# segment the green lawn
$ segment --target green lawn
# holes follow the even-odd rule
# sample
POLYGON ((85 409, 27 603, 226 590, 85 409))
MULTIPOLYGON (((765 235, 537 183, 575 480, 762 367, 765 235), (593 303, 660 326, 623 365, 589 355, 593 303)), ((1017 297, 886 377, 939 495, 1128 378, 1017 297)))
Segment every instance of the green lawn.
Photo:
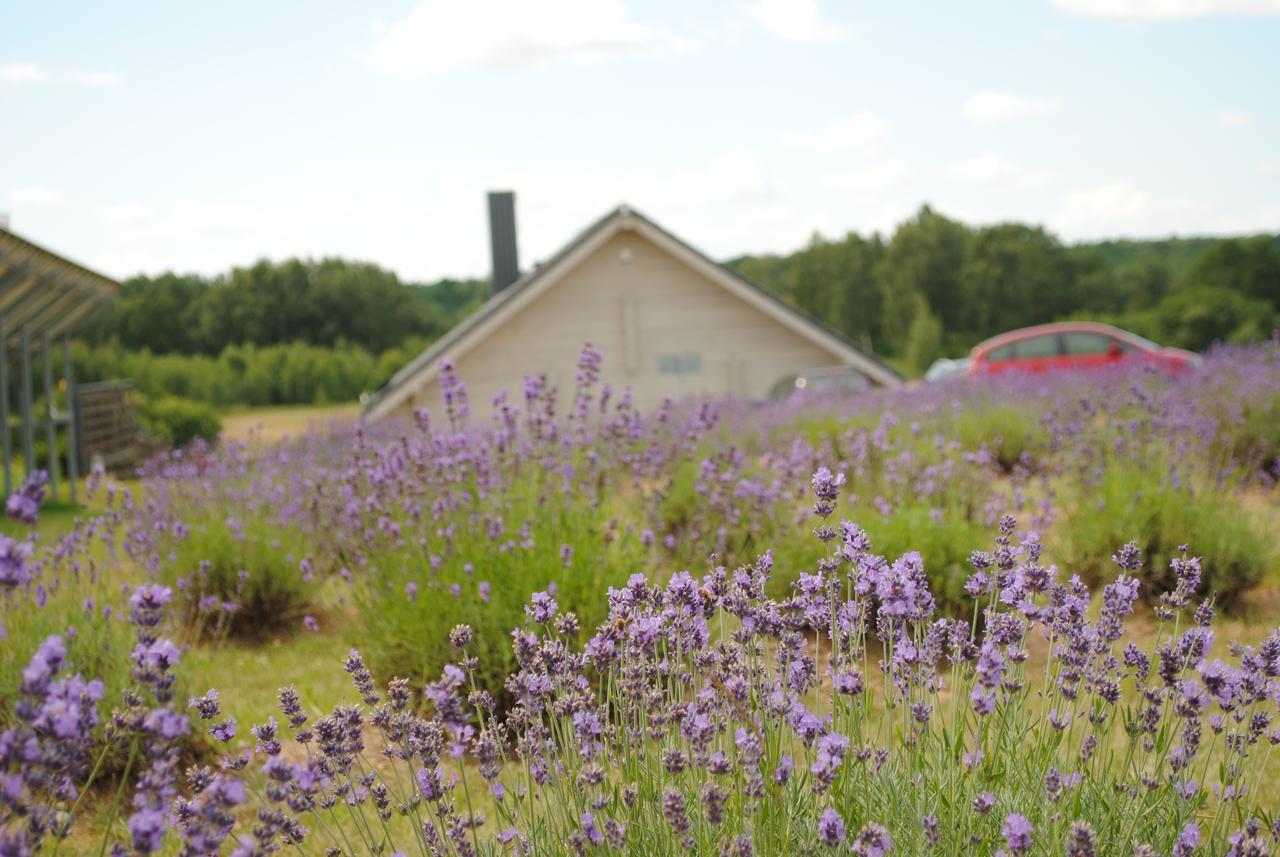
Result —
POLYGON ((359 416, 360 406, 355 403, 334 405, 285 406, 229 410, 221 414, 224 436, 236 440, 272 443, 287 437, 301 434, 312 428, 335 424, 351 422, 359 416))

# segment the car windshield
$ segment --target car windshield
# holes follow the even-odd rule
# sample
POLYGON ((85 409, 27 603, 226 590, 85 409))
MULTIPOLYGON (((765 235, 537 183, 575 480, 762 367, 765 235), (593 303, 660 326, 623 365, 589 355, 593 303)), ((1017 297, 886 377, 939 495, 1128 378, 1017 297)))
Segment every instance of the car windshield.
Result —
POLYGON ((1125 334, 1128 339, 1135 342, 1145 349, 1154 351, 1160 350, 1162 346, 1141 336, 1125 331, 1125 334))

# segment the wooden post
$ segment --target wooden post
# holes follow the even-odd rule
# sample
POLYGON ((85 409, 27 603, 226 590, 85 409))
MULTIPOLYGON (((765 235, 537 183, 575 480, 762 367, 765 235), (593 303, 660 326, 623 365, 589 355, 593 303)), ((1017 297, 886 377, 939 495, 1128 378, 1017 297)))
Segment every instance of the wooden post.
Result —
POLYGON ((76 389, 73 376, 69 334, 63 334, 62 341, 64 377, 66 382, 68 455, 68 487, 69 499, 73 505, 76 500, 76 492, 79 475, 79 450, 78 446, 76 389))
POLYGON ((0 316, 0 432, 2 436, 3 474, 4 495, 6 499, 12 491, 12 456, 11 429, 9 419, 9 391, 8 352, 6 333, 2 316, 0 316))
POLYGON ((43 378, 46 401, 45 413, 46 419, 46 436, 48 447, 48 470, 50 497, 53 502, 58 502, 58 486, 59 476, 57 438, 57 427, 55 421, 55 409, 52 364, 52 342, 47 332, 42 335, 43 378))
POLYGON ((30 339, 27 325, 21 327, 20 337, 21 359, 21 426, 25 472, 24 479, 29 478, 35 470, 32 412, 32 392, 30 354, 30 339))

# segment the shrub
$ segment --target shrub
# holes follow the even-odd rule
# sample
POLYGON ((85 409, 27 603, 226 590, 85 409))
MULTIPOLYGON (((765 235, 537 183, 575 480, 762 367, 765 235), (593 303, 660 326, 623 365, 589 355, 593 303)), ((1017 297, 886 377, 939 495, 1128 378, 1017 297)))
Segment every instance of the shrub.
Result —
POLYGON ((1203 392, 1199 404, 1214 413, 1216 424, 1210 451, 1217 457, 1216 465, 1224 470, 1241 470, 1246 476, 1261 472, 1271 479, 1280 479, 1280 381, 1277 365, 1280 361, 1280 350, 1270 345, 1248 349, 1230 349, 1209 356, 1206 372, 1216 378, 1215 390, 1203 392))
POLYGON ((183 447, 197 438, 213 442, 221 431, 221 421, 212 407, 203 403, 174 396, 166 396, 161 398, 140 400, 138 410, 141 421, 146 430, 160 438, 171 448, 183 447))
MULTIPOLYGON (((435 678, 390 681, 384 695, 358 650, 343 662, 362 704, 341 703, 317 717, 296 687, 281 688, 282 727, 274 718, 251 728, 255 741, 237 744, 214 691, 183 706, 168 689, 170 665, 148 669, 112 737, 135 758, 158 760, 139 781, 125 827, 115 825, 129 777, 122 774, 99 847, 130 838, 148 854, 182 841, 216 854, 225 842, 268 853, 283 842, 332 853, 471 854, 600 852, 647 855, 844 853, 853 855, 995 853, 1040 857, 1068 854, 1271 854, 1280 840, 1261 790, 1275 777, 1267 730, 1275 721, 1274 678, 1280 671, 1280 631, 1213 660, 1210 610, 1195 604, 1199 564, 1182 558, 1155 637, 1128 634, 1144 558, 1133 544, 1114 549, 1122 574, 1097 597, 1044 562, 1037 538, 1020 538, 1007 517, 991 551, 976 552, 967 588, 982 622, 942 620, 916 558, 878 555, 857 526, 820 524, 823 564, 802 574, 788 599, 767 598, 773 563, 765 557, 732 573, 718 568, 699 578, 677 573, 663 586, 638 575, 608 593, 608 611, 589 639, 546 591, 533 594, 511 634, 516 666, 505 682, 517 704, 500 709, 481 691, 474 630, 461 624, 452 632, 456 659, 435 678), (192 768, 181 782, 172 760, 175 737, 207 725, 224 753, 218 768, 192 768), (1028 646, 1043 636, 1053 641, 1043 665, 1028 663, 1028 646), (419 687, 430 704, 415 710, 412 693, 419 687), (165 823, 176 794, 180 811, 165 823)), ((75 734, 22 724, 8 733, 10 798, 0 805, 0 822, 15 854, 40 850, 50 831, 25 819, 57 817, 78 823, 72 800, 87 768, 75 734)), ((50 683, 59 670, 44 666, 45 641, 24 692, 37 719, 63 711, 50 683)), ((159 655, 172 651, 149 622, 137 622, 138 637, 159 655)), ((82 698, 79 723, 98 719, 97 704, 82 698)))
POLYGON ((1004 472, 1009 473, 1020 463, 1033 465, 1049 448, 1050 436, 1043 423, 1039 409, 1014 403, 1004 404, 971 404, 952 415, 941 415, 942 426, 937 427, 968 451, 986 447, 1004 472))
POLYGON ((319 568, 313 572, 304 562, 317 547, 318 539, 306 511, 295 497, 314 484, 278 450, 256 459, 243 443, 229 442, 214 452, 199 438, 189 446, 157 455, 145 463, 139 472, 145 483, 145 503, 131 503, 124 544, 132 560, 153 578, 175 589, 175 611, 193 636, 232 634, 258 638, 295 623, 313 606, 326 577, 319 568))
POLYGON ((1240 421, 1226 431, 1226 446, 1233 462, 1242 465, 1247 471, 1257 469, 1274 479, 1280 480, 1280 389, 1276 389, 1269 395, 1262 395, 1242 403, 1240 421))
MULTIPOLYGON (((41 609, 23 609, 20 592, 0 597, 0 625, 3 629, 5 650, 9 652, 33 652, 49 635, 60 634, 67 642, 68 658, 84 676, 100 678, 105 686, 104 699, 111 705, 121 701, 124 690, 132 684, 127 656, 134 642, 126 624, 114 620, 114 594, 104 585, 87 584, 63 587, 54 596, 47 596, 41 609)), ((25 663, 18 657, 0 657, 0 724, 11 722, 21 682, 20 674, 25 663)))
POLYGON ((377 388, 386 374, 394 371, 414 354, 402 348, 389 351, 381 361, 361 347, 341 343, 328 347, 295 343, 265 346, 246 344, 227 345, 217 356, 198 354, 155 354, 147 350, 127 350, 112 344, 90 346, 78 341, 72 345, 76 376, 83 381, 130 379, 142 395, 154 398, 176 396, 197 400, 217 407, 292 404, 316 404, 354 400, 363 392, 377 388))
POLYGON ((890 556, 900 556, 912 551, 919 552, 940 610, 949 615, 963 615, 971 606, 970 599, 963 590, 963 584, 972 570, 968 562, 974 545, 981 544, 990 528, 968 517, 959 509, 935 509, 919 506, 908 506, 895 510, 887 516, 870 509, 854 512, 855 520, 866 532, 878 549, 890 556))
MULTIPOLYGON (((103 580, 95 571, 96 564, 110 555, 117 532, 112 514, 78 519, 69 532, 46 547, 34 549, 26 561, 10 549, 15 542, 0 534, 0 553, 5 556, 0 582, 0 638, 5 656, 0 658, 0 734, 22 721, 23 688, 30 683, 25 673, 30 655, 52 636, 60 639, 65 650, 66 675, 77 674, 86 681, 100 680, 102 705, 109 711, 128 707, 128 692, 136 686, 132 656, 137 641, 133 630, 122 617, 118 601, 122 587, 103 580)), ((96 764, 99 782, 121 779, 127 766, 128 749, 112 741, 107 723, 97 721, 84 737, 84 747, 96 764)), ((208 749, 201 735, 184 735, 177 745, 186 758, 197 757, 208 749)), ((189 686, 184 674, 172 678, 172 694, 184 700, 189 686)), ((122 585, 126 594, 134 589, 128 584, 122 585)))
POLYGON ((304 569, 305 549, 297 532, 275 527, 258 517, 246 520, 214 514, 197 518, 190 527, 181 527, 169 549, 159 577, 176 592, 175 612, 194 637, 225 634, 258 638, 295 626, 314 604, 323 578, 304 569))
MULTIPOLYGON (((986 382, 761 405, 700 401, 640 415, 623 396, 596 387, 600 354, 585 348, 572 401, 559 404, 542 379, 528 379, 520 407, 499 396, 491 420, 469 421, 464 383, 441 365, 446 414, 415 413, 412 425, 352 426, 269 448, 197 442, 147 462, 139 501, 122 489, 108 518, 129 525, 124 543, 135 570, 171 584, 181 620, 198 634, 260 629, 272 620, 293 622, 327 582, 347 581, 360 647, 346 662, 365 707, 340 706, 316 721, 320 683, 307 671, 280 701, 303 746, 283 751, 273 722, 228 742, 226 763, 176 786, 176 768, 156 761, 136 792, 126 833, 108 817, 106 840, 163 835, 171 806, 173 837, 267 853, 307 822, 310 851, 537 853, 809 853, 819 840, 857 854, 895 841, 895 853, 1065 853, 1128 853, 1145 841, 1166 853, 1204 824, 1204 852, 1222 857, 1232 830, 1256 852, 1278 844, 1247 820, 1273 803, 1274 682, 1280 675, 1280 636, 1245 626, 1248 648, 1210 642, 1211 604, 1191 601, 1200 583, 1229 605, 1275 556, 1274 536, 1245 512, 1239 494, 1269 486, 1221 453, 1240 424, 1229 404, 1275 386, 1279 365, 1232 350, 1243 374, 1122 372, 986 382), (1127 637, 1124 627, 1142 588, 1162 591, 1152 611, 1162 626, 1127 637), (1038 536, 1017 536, 1010 509, 1053 539, 1043 558, 1038 536), (1022 451, 1001 461, 992 437, 1021 435, 1022 451), (963 559, 998 520, 996 547, 963 559), (1075 575, 1107 583, 1098 605, 1075 575), (1184 540, 1205 555, 1203 564, 1179 553, 1184 540), (306 815, 312 806, 341 808, 342 814, 306 815)), ((169 759, 166 734, 205 730, 170 697, 165 662, 122 711, 121 746, 151 761, 169 759)), ((37 811, 67 811, 67 792, 35 777, 20 806, 0 800, 2 835, 22 835, 37 811)), ((49 554, 96 581, 99 556, 74 539, 49 554)), ((59 736, 19 721, 1 746, 56 747, 59 736)), ((159 593, 135 632, 148 646, 162 642, 159 593)), ((12 610, 37 610, 51 591, 15 588, 12 610)), ((9 755, 0 773, 28 775, 31 755, 9 755)), ((44 685, 22 691, 33 705, 50 705, 44 685)), ((217 718, 215 699, 194 706, 200 717, 217 718)), ((264 649, 242 662, 279 663, 264 649)), ((163 645, 140 659, 172 661, 163 645)))
POLYGON ((364 556, 368 562, 354 590, 364 651, 375 674, 385 679, 399 675, 425 678, 460 656, 450 645, 449 634, 458 622, 471 626, 474 639, 471 649, 483 662, 474 675, 478 687, 508 701, 502 682, 514 664, 509 630, 522 621, 524 604, 535 591, 550 590, 563 612, 574 612, 583 628, 589 629, 604 616, 599 594, 645 566, 643 546, 634 527, 624 524, 609 506, 594 505, 563 493, 530 473, 504 488, 495 505, 481 504, 474 515, 451 524, 449 542, 429 551, 411 549, 428 527, 410 519, 383 523, 384 538, 364 556))
POLYGON ((1180 546, 1190 542, 1203 557, 1205 590, 1215 595, 1223 608, 1232 609, 1243 593, 1263 579, 1278 555, 1275 535, 1255 513, 1245 507, 1231 493, 1195 483, 1184 474, 1180 481, 1174 468, 1163 469, 1157 461, 1148 466, 1119 458, 1103 470, 1099 480, 1073 497, 1058 534, 1064 558, 1073 570, 1092 582, 1106 576, 1113 545, 1135 539, 1148 561, 1148 593, 1156 596, 1173 586, 1172 560, 1180 554, 1180 546))

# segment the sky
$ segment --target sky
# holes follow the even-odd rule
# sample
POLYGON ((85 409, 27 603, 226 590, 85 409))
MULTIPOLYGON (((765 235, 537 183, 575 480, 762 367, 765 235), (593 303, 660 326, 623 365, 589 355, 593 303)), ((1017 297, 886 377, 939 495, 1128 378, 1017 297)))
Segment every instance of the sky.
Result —
POLYGON ((114 277, 173 270, 213 274, 263 258, 341 256, 373 261, 412 281, 488 274, 486 190, 515 190, 522 265, 547 257, 603 212, 625 201, 714 257, 795 250, 814 234, 887 233, 925 204, 973 224, 1017 220, 1043 224, 1065 240, 1280 231, 1280 0, 1039 0, 908 2, 833 0, 288 0, 206 3, 1 0, 0 5, 0 208, 18 234, 114 277))

